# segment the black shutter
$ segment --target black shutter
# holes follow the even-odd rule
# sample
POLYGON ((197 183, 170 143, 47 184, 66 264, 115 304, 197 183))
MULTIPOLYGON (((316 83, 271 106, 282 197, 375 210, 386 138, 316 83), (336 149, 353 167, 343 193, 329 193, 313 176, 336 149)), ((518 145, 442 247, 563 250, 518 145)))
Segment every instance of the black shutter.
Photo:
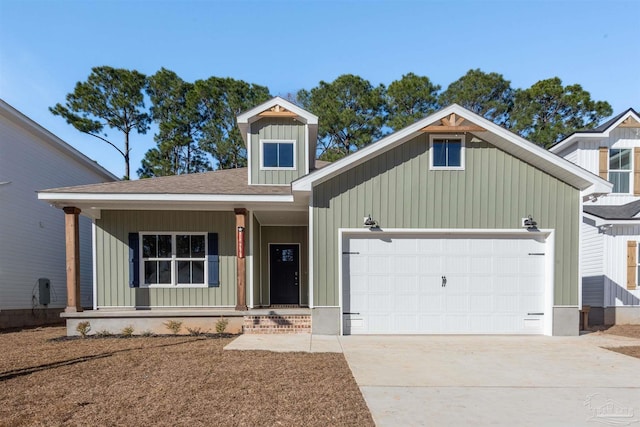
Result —
POLYGON ((139 233, 129 233, 128 237, 129 243, 129 288, 135 288, 139 287, 139 266, 140 262, 139 257, 139 233))
POLYGON ((218 237, 218 233, 208 233, 208 248, 207 252, 208 264, 208 283, 209 287, 220 287, 219 272, 219 260, 218 237))

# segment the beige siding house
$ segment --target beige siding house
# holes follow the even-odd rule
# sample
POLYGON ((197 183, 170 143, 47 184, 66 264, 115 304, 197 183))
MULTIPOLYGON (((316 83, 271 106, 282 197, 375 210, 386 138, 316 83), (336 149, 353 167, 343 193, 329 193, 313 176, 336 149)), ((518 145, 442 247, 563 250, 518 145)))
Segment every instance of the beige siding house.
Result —
POLYGON ((609 192, 612 184, 460 107, 453 105, 331 164, 315 161, 318 118, 284 99, 276 98, 238 116, 238 125, 248 147, 248 168, 126 182, 53 189, 39 192, 39 198, 66 210, 71 225, 79 214, 93 218, 95 225, 95 311, 82 313, 71 300, 66 315, 70 335, 78 321, 87 320, 101 330, 135 323, 137 332, 161 327, 163 321, 174 318, 211 328, 217 317, 230 318, 232 330, 334 334, 393 334, 472 333, 577 335, 582 291, 579 254, 582 202, 609 192))

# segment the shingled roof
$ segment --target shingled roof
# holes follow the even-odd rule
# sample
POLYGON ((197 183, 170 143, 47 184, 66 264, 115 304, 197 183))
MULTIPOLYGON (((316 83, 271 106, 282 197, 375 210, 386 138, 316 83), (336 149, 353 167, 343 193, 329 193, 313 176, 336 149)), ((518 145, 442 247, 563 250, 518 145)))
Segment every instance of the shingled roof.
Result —
POLYGON ((248 185, 248 168, 238 168, 201 173, 170 176, 127 181, 123 181, 47 189, 40 193, 78 193, 101 194, 211 194, 234 195, 291 195, 291 186, 261 185, 248 185))
POLYGON ((638 213, 640 213, 640 200, 632 202, 623 205, 618 205, 606 206, 600 205, 592 206, 586 205, 582 208, 584 212, 606 220, 640 220, 640 218, 635 218, 638 213))

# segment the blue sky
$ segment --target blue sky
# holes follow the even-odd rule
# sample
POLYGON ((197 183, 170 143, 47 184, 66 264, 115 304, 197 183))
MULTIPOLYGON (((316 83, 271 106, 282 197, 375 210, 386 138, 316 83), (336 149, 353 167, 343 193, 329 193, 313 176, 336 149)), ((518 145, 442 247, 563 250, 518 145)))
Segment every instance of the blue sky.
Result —
MULTIPOLYGON (((0 0, 0 97, 13 106, 120 177, 124 172, 123 159, 111 146, 76 131, 61 118, 49 114, 48 107, 62 101, 78 81, 86 80, 92 67, 103 65, 133 69, 150 75, 165 66, 189 82, 214 76, 235 78, 267 86, 274 96, 316 86, 320 80, 330 81, 345 73, 357 74, 376 84, 388 84, 409 72, 425 75, 444 88, 473 68, 503 74, 515 88, 527 88, 539 80, 557 76, 566 84, 580 83, 596 100, 608 100, 616 114, 630 107, 640 108, 640 0, 456 1, 232 1, 81 0, 0 0)), ((152 133, 132 136, 132 178, 146 151, 154 145, 152 133)), ((121 138, 111 130, 110 137, 121 138)))

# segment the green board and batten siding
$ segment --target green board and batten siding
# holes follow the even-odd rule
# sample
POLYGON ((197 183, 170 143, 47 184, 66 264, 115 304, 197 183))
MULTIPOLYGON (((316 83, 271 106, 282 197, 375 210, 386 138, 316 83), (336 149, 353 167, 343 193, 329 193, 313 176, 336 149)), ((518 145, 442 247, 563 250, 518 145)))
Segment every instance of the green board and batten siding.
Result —
POLYGON ((236 299, 235 219, 234 212, 147 211, 105 211, 96 223, 97 267, 97 303, 99 307, 182 307, 186 306, 195 307, 235 306, 236 299), (213 232, 218 234, 220 261, 220 287, 200 288, 129 288, 129 258, 128 233, 141 231, 194 232, 213 232))
POLYGON ((313 279, 315 284, 313 300, 315 306, 337 306, 339 302, 338 287, 338 228, 361 228, 363 217, 370 214, 382 228, 474 228, 519 229, 521 218, 531 214, 538 223, 540 228, 555 229, 555 278, 554 305, 578 305, 579 191, 540 170, 485 142, 470 142, 470 135, 466 138, 465 171, 429 171, 429 135, 423 134, 407 142, 314 187, 313 194, 313 279))
POLYGON ((251 184, 264 184, 287 185, 301 176, 305 175, 306 149, 306 126, 302 123, 291 118, 264 118, 259 120, 251 125, 251 184), (296 170, 261 170, 260 143, 261 140, 296 140, 295 151, 296 170))

